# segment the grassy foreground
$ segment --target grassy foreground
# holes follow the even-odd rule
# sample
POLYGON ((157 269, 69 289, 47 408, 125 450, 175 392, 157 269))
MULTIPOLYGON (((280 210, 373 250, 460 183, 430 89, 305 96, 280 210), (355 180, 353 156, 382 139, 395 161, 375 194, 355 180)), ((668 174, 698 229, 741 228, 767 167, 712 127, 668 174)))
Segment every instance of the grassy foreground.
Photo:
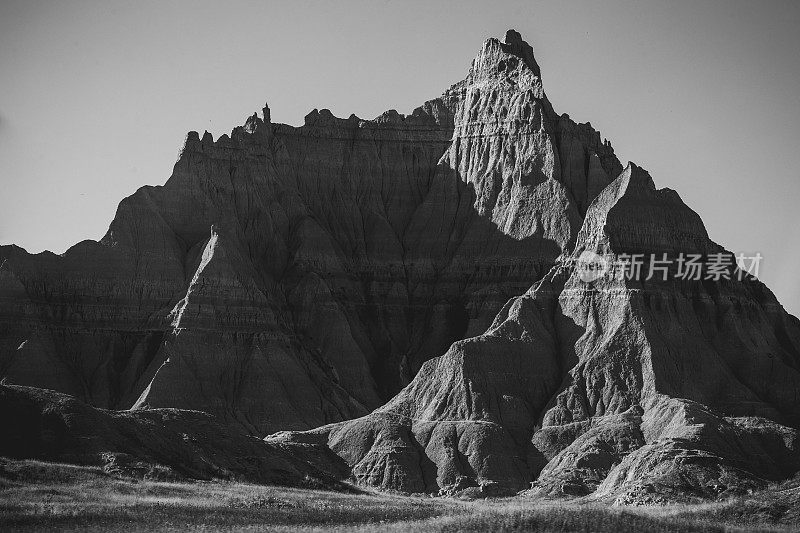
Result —
POLYGON ((158 530, 383 531, 541 531, 631 532, 650 531, 796 531, 800 526, 798 503, 799 486, 787 485, 767 494, 713 504, 651 508, 623 508, 586 504, 541 502, 520 498, 477 501, 409 497, 370 493, 353 494, 219 482, 168 483, 164 482, 121 480, 108 476, 99 469, 28 461, 14 462, 2 460, 0 464, 0 530, 122 530, 135 531, 158 530))

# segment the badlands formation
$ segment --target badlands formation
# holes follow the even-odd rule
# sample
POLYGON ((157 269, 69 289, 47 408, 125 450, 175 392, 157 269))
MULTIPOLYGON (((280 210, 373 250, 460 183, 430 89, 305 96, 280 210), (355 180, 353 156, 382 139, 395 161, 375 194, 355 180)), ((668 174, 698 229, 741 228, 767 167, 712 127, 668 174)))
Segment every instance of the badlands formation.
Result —
POLYGON ((657 189, 648 173, 631 162, 624 167, 595 129, 556 112, 544 92, 533 49, 512 29, 503 40, 487 39, 465 78, 406 117, 391 110, 372 120, 334 117, 328 110, 312 111, 299 128, 271 122, 268 107, 219 139, 191 132, 167 183, 143 188, 122 201, 102 241, 83 241, 62 254, 29 254, 17 246, 0 246, 0 420, 15 429, 0 441, 0 455, 38 457, 198 478, 224 477, 297 484, 313 479, 330 487, 343 482, 411 493, 591 497, 621 503, 661 502, 742 493, 800 471, 800 324, 757 279, 731 269, 729 279, 645 279, 604 275, 587 281, 577 259, 590 252, 612 260, 632 254, 731 256, 709 238, 701 220, 671 189, 657 189))

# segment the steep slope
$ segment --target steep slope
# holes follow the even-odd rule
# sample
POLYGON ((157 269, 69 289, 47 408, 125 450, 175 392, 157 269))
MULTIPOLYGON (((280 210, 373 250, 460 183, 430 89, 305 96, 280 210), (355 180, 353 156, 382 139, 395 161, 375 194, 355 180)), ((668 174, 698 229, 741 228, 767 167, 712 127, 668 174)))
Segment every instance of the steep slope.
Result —
MULTIPOLYGON (((703 497, 748 490, 771 480, 784 479, 800 469, 800 322, 786 313, 763 284, 729 266, 726 279, 682 279, 673 265, 668 274, 646 279, 612 267, 595 279, 581 259, 588 251, 605 259, 609 265, 620 265, 634 253, 654 253, 658 259, 692 253, 727 253, 709 239, 700 218, 670 189, 657 190, 648 174, 632 164, 590 204, 574 250, 523 295, 509 301, 483 335, 454 343, 445 355, 427 362, 410 385, 388 403, 365 417, 301 434, 277 433, 268 442, 306 442, 334 452, 350 464, 353 479, 361 484, 411 492, 453 493, 474 487, 486 494, 515 492, 532 486, 537 495, 592 496, 627 503, 635 503, 703 497)), ((643 271, 660 265, 646 261, 643 271)))
POLYGON ((103 408, 176 407, 207 410, 260 436, 279 429, 304 429, 361 416, 390 398, 413 378, 426 360, 444 353, 453 341, 484 332, 507 299, 520 293, 545 274, 560 254, 573 246, 588 204, 621 168, 610 147, 592 127, 556 114, 545 96, 532 48, 511 30, 503 42, 490 38, 478 53, 466 79, 405 117, 391 110, 372 121, 336 118, 326 110, 311 112, 300 128, 271 123, 268 108, 220 139, 190 133, 170 179, 164 186, 144 187, 122 202, 104 239, 79 243, 60 257, 50 253, 31 255, 14 246, 0 246, 0 375, 5 382, 55 388, 103 408))

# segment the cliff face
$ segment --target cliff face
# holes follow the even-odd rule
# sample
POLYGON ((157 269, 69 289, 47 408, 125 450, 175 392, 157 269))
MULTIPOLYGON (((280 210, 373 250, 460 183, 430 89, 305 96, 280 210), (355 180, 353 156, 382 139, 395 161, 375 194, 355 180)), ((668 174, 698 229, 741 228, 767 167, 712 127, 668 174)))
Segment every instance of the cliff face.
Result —
POLYGON ((607 274, 592 280, 578 259, 589 251, 615 264, 628 254, 646 251, 674 258, 681 253, 728 254, 709 239, 700 218, 670 189, 657 190, 648 174, 632 164, 590 204, 573 252, 521 296, 509 300, 484 334, 454 343, 444 356, 426 362, 411 384, 389 402, 368 416, 301 434, 281 433, 268 438, 269 443, 308 443, 336 453, 350 465, 353 479, 363 484, 412 492, 452 493, 466 490, 486 494, 512 493, 532 487, 532 493, 551 496, 589 496, 624 503, 646 503, 735 494, 793 474, 800 468, 800 322, 786 313, 766 287, 753 278, 731 269, 728 280, 684 280, 672 268, 668 275, 649 279, 607 274))
POLYGON ((300 128, 270 123, 268 107, 220 139, 190 133, 171 177, 164 186, 144 187, 122 201, 105 237, 100 242, 84 241, 59 256, 47 252, 33 256, 15 246, 0 246, 0 376, 7 383, 45 387, 72 394, 96 406, 113 408, 172 407, 207 410, 260 436, 279 429, 304 429, 361 416, 388 400, 415 376, 424 362, 445 352, 453 341, 483 333, 508 299, 521 293, 548 271, 560 254, 573 247, 589 202, 623 169, 610 148, 590 126, 556 114, 545 96, 532 48, 511 30, 504 41, 487 40, 464 80, 407 116, 390 111, 373 120, 338 119, 325 110, 311 112, 300 128))

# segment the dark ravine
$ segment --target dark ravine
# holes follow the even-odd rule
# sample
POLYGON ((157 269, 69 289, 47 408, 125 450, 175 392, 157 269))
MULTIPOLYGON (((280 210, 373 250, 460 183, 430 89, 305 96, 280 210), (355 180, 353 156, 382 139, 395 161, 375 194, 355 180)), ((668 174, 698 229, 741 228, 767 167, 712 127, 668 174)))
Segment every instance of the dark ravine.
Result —
MULTIPOLYGON (((503 40, 487 39, 465 79, 405 117, 392 110, 371 121, 314 110, 300 127, 271 123, 268 108, 218 140, 192 132, 166 185, 144 188, 122 201, 104 239, 79 243, 62 255, 30 254, 15 246, 0 246, 0 375, 3 383, 53 389, 97 407, 129 411, 113 414, 76 402, 75 415, 133 422, 169 412, 179 419, 205 411, 237 435, 269 436, 251 452, 270 460, 288 461, 286 470, 403 492, 505 494, 526 490, 537 496, 587 496, 626 504, 713 497, 744 491, 789 477, 800 469, 800 321, 786 313, 769 290, 753 278, 710 281, 600 279, 587 284, 575 271, 574 260, 587 250, 611 257, 632 253, 728 253, 709 239, 702 221, 671 189, 657 189, 648 173, 632 163, 624 169, 598 131, 556 113, 545 94, 532 48, 511 29, 503 40)), ((56 395, 19 387, 0 388, 3 409, 12 397, 56 395)), ((101 439, 97 449, 141 449, 101 439)), ((74 405, 60 396, 46 405, 74 405)), ((160 454, 149 462, 169 464, 160 454)))

